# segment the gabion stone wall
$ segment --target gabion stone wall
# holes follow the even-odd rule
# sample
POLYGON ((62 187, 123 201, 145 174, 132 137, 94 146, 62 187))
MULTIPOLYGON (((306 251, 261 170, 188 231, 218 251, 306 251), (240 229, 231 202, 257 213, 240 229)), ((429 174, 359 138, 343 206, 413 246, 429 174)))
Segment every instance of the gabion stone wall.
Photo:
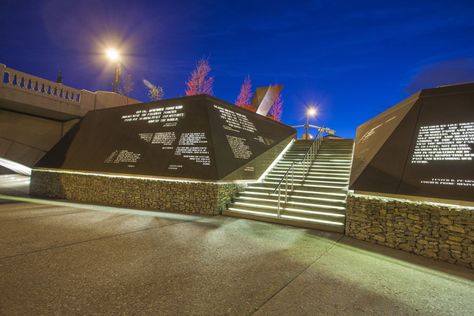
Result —
POLYGON ((474 209, 464 208, 387 198, 357 195, 349 195, 347 200, 346 223, 346 235, 358 239, 371 242, 428 257, 460 265, 474 269, 474 209))
POLYGON ((33 170, 31 178, 30 194, 34 196, 68 200, 87 203, 123 207, 192 214, 216 215, 225 209, 226 205, 237 192, 242 189, 242 185, 231 183, 224 184, 200 182, 178 182, 144 178, 132 178, 112 177, 100 175, 94 175, 78 174, 33 170))

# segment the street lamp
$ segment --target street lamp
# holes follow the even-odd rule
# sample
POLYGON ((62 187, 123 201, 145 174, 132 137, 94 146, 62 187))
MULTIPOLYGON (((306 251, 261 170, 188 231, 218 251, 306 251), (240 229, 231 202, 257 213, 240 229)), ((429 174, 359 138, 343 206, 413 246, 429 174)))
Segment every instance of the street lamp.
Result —
POLYGON ((114 79, 113 84, 112 91, 116 93, 118 92, 118 87, 120 79, 120 75, 121 71, 120 66, 120 54, 118 50, 111 48, 110 48, 105 51, 106 58, 107 57, 111 62, 115 63, 114 79))
POLYGON ((312 117, 316 116, 317 112, 317 110, 315 107, 311 106, 307 108, 306 112, 306 116, 305 133, 305 139, 309 139, 309 118, 312 117))

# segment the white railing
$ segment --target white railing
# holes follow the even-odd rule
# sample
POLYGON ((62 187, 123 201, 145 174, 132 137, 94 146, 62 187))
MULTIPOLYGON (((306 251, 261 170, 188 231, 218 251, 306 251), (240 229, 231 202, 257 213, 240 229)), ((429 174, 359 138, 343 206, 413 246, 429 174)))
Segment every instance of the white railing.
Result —
POLYGON ((62 84, 51 81, 38 77, 7 67, 4 65, 0 64, 0 86, 4 88, 11 88, 38 95, 52 98, 58 101, 71 103, 80 105, 81 101, 81 90, 69 87, 62 84))

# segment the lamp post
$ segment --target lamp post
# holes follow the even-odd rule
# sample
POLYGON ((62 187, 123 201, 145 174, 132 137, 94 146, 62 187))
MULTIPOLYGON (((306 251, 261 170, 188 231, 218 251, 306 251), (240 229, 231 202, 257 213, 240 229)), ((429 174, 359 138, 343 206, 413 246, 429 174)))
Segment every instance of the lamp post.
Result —
POLYGON ((112 91, 116 93, 118 92, 118 88, 120 80, 120 75, 121 71, 120 66, 120 54, 118 50, 111 48, 110 48, 105 51, 106 56, 109 60, 115 64, 114 77, 112 88, 112 91))
POLYGON ((305 127, 305 139, 309 140, 309 119, 310 117, 314 117, 317 113, 317 111, 315 107, 311 106, 312 107, 307 108, 306 113, 306 123, 304 127, 305 127))

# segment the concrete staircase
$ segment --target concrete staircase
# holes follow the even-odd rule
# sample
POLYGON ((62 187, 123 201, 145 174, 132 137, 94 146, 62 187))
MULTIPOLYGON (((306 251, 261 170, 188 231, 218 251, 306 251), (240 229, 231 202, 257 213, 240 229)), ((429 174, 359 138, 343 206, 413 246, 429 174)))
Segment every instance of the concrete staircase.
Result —
MULTIPOLYGON (((274 192, 279 182, 293 162, 299 162, 304 156, 312 141, 302 140, 295 141, 292 146, 277 163, 265 178, 263 182, 250 185, 236 197, 223 214, 230 216, 248 218, 329 231, 343 232, 345 220, 345 205, 352 158, 353 141, 345 139, 324 139, 306 177, 304 177, 303 166, 297 165, 294 170, 294 189, 289 194, 286 204, 282 197, 280 207, 280 216, 278 216, 278 191, 274 192)), ((285 183, 281 188, 282 196, 285 188, 285 183)))

